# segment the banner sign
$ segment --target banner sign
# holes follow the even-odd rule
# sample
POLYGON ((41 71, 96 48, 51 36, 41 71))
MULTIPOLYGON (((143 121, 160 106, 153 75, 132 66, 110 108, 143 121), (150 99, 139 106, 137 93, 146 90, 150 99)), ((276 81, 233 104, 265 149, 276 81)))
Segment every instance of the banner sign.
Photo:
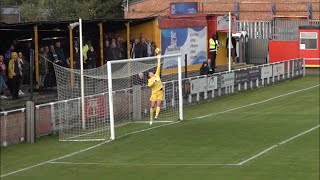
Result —
POLYGON ((284 63, 280 63, 278 64, 274 64, 273 67, 273 76, 277 76, 282 75, 284 74, 285 64, 284 63))
POLYGON ((4 15, 19 15, 19 8, 17 7, 8 7, 4 8, 0 8, 1 9, 1 13, 4 15))
MULTIPOLYGON (((165 29, 161 30, 161 47, 163 55, 167 55, 181 53, 183 59, 185 54, 188 56, 187 61, 187 65, 200 64, 207 60, 207 27, 195 27, 193 28, 187 28, 165 29)), ((163 68, 171 68, 177 66, 177 62, 176 58, 168 58, 164 60, 163 68)))
POLYGON ((256 67, 255 67, 251 69, 248 69, 248 77, 249 81, 256 81, 256 80, 261 78, 261 73, 260 68, 256 67))
POLYGON ((98 95, 100 96, 90 97, 86 97, 85 100, 85 114, 87 118, 94 117, 101 117, 106 114, 106 96, 102 95, 98 95))
POLYGON ((271 78, 272 76, 272 72, 273 70, 272 65, 268 65, 270 66, 263 66, 261 69, 261 79, 271 78))
POLYGON ((171 15, 180 15, 193 14, 197 14, 198 12, 198 3, 196 2, 179 2, 177 3, 171 3, 170 5, 170 9, 171 15))
POLYGON ((218 16, 217 19, 217 30, 219 31, 224 30, 228 30, 229 28, 229 15, 227 14, 223 16, 218 16))
POLYGON ((207 90, 214 90, 218 88, 218 80, 217 76, 208 76, 207 79, 207 90))
POLYGON ((298 59, 300 60, 293 61, 294 65, 294 70, 297 71, 301 71, 302 70, 302 66, 303 62, 302 59, 298 59))
POLYGON ((231 86, 233 86, 235 81, 235 73, 233 72, 231 73, 223 74, 222 73, 221 78, 220 85, 221 83, 221 88, 231 86))
POLYGON ((246 69, 242 69, 244 70, 236 71, 235 72, 235 83, 238 84, 248 82, 248 70, 246 69))
POLYGON ((207 82, 206 80, 208 79, 204 78, 199 78, 201 79, 195 79, 191 80, 191 88, 190 93, 192 94, 196 94, 201 92, 205 92, 207 89, 207 82))

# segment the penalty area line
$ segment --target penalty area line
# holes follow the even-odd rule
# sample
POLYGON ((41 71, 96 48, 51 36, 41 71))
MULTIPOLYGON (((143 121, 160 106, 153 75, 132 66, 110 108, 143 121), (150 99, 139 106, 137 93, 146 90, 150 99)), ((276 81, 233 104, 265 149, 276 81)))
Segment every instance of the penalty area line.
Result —
POLYGON ((267 153, 273 149, 280 146, 285 144, 293 140, 310 132, 320 127, 320 125, 318 125, 316 126, 311 128, 305 131, 300 133, 285 140, 280 142, 281 143, 275 144, 273 145, 264 150, 253 156, 238 163, 237 165, 241 166, 242 165, 259 157, 267 153))
MULTIPOLYGON (((63 156, 46 161, 30 166, 13 171, 5 174, 1 174, 0 177, 1 178, 9 176, 15 174, 32 169, 46 164, 51 164, 49 163, 53 162, 73 156, 90 150, 101 146, 108 143, 112 142, 112 140, 108 140, 87 148, 77 151, 74 152, 63 156)), ((133 131, 133 132, 122 135, 117 138, 118 139, 125 137, 129 135, 136 134, 142 132, 144 132, 162 127, 167 126, 178 123, 181 121, 177 121, 175 122, 174 122, 157 126, 155 126, 150 128, 144 129, 137 131, 133 131)))
POLYGON ((109 163, 105 163, 101 162, 93 163, 87 162, 89 163, 83 162, 62 162, 57 161, 53 162, 50 162, 50 164, 57 164, 74 165, 94 165, 111 166, 240 166, 237 164, 215 164, 207 163, 209 164, 203 163, 158 163, 160 164, 155 163, 147 164, 149 163, 143 164, 145 163, 137 163, 139 164, 131 163, 115 164, 109 163))
POLYGON ((189 120, 196 120, 205 118, 210 116, 222 114, 233 111, 244 108, 260 104, 268 102, 275 99, 287 96, 293 94, 309 90, 320 86, 318 85, 320 84, 313 86, 307 88, 294 91, 284 94, 280 95, 267 99, 266 99, 262 101, 257 102, 242 106, 241 106, 227 110, 215 113, 208 114, 203 116, 200 116, 189 120))

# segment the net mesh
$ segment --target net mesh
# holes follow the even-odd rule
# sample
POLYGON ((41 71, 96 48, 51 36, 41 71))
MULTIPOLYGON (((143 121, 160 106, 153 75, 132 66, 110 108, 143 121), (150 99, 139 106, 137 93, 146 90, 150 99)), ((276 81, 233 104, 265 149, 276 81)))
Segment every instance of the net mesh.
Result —
MULTIPOLYGON (((87 69, 83 71, 84 87, 84 106, 82 107, 81 96, 81 71, 77 69, 70 69, 54 64, 55 73, 57 85, 59 104, 55 106, 56 116, 60 121, 59 140, 64 141, 86 141, 105 140, 110 138, 110 121, 107 64, 97 68, 91 69, 87 69), (85 119, 82 118, 82 109, 85 111, 85 119)), ((128 133, 148 126, 150 115, 149 111, 150 105, 149 99, 152 91, 147 87, 148 71, 157 69, 157 57, 151 57, 142 61, 130 61, 130 60, 115 62, 111 64, 112 76, 112 83, 113 105, 114 122, 116 127, 116 134, 120 135, 124 133, 128 133)), ((164 86, 164 99, 162 106, 159 120, 156 122, 163 123, 170 122, 178 119, 179 116, 178 111, 179 108, 178 93, 177 57, 171 58, 161 58, 161 66, 167 68, 161 68, 161 76, 164 86)))

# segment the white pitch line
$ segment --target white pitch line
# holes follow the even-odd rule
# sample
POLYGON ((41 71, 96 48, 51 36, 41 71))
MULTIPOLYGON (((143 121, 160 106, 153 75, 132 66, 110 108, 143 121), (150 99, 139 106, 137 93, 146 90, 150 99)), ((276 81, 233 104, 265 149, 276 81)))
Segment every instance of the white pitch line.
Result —
MULTIPOLYGON (((84 152, 88 151, 97 147, 99 147, 107 143, 111 142, 111 140, 110 140, 103 142, 87 148, 77 151, 74 152, 63 156, 46 161, 30 166, 10 172, 6 174, 1 174, 0 177, 1 178, 5 177, 21 172, 29 170, 33 168, 41 166, 52 162, 67 158, 81 153, 84 152)), ((129 135, 138 133, 147 131, 158 128, 166 126, 173 124, 179 123, 181 121, 176 121, 176 122, 165 124, 158 126, 156 126, 149 128, 137 131, 134 131, 132 132, 118 137, 118 139, 129 135)))
POLYGON ((125 164, 121 164, 103 163, 94 163, 76 162, 48 162, 51 164, 58 164, 75 165, 95 165, 112 166, 238 166, 238 164, 214 164, 196 163, 177 163, 169 164, 171 163, 157 164, 153 164, 155 163, 150 164, 146 163, 147 164, 138 163, 140 164, 131 164, 129 163, 125 164))
POLYGON ((252 160, 257 158, 262 155, 265 154, 275 148, 281 145, 283 145, 297 138, 314 130, 320 127, 320 125, 318 125, 316 126, 311 128, 303 132, 298 134, 283 141, 277 144, 273 145, 266 149, 251 157, 238 163, 237 165, 241 166, 242 165, 252 160))
POLYGON ((297 93, 312 89, 319 86, 319 83, 318 85, 312 86, 308 88, 298 90, 288 93, 277 96, 261 101, 257 102, 242 106, 234 108, 228 110, 215 113, 208 114, 203 116, 201 116, 191 119, 192 120, 201 119, 211 116, 215 115, 222 114, 232 111, 233 111, 244 108, 252 106, 259 104, 260 104, 271 101, 272 100, 282 97, 297 93))
MULTIPOLYGON (((1 178, 4 177, 21 172, 37 167, 59 160, 76 155, 83 152, 87 151, 100 146, 104 144, 108 143, 111 141, 106 141, 96 145, 86 148, 82 150, 78 151, 53 159, 43 162, 30 166, 10 172, 6 174, 0 175, 1 178)), ((274 99, 292 94, 299 92, 308 90, 319 86, 319 84, 308 88, 307 88, 295 91, 285 94, 278 96, 262 101, 243 106, 237 107, 239 108, 234 108, 229 110, 216 113, 213 113, 205 116, 201 116, 194 119, 199 119, 207 117, 213 115, 221 114, 225 113, 239 109, 254 105, 263 103, 274 99)), ((147 131, 169 125, 178 123, 181 121, 177 121, 177 122, 170 123, 150 128, 132 132, 118 137, 119 138, 121 138, 129 135, 147 131)))
MULTIPOLYGON (((160 121, 154 120, 153 123, 166 123, 175 122, 173 121, 160 121)), ((135 121, 132 123, 150 123, 150 121, 135 121)))

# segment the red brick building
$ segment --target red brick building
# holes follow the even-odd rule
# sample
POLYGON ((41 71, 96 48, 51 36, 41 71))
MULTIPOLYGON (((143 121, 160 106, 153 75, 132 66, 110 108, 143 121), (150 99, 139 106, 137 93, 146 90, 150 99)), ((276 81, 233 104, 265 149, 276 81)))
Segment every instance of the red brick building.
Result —
POLYGON ((230 12, 237 14, 239 20, 256 20, 269 21, 276 17, 304 17, 312 19, 320 19, 320 0, 128 0, 128 7, 125 8, 125 18, 141 18, 160 15, 166 15, 170 13, 170 3, 177 2, 198 2, 198 9, 200 13, 213 14, 222 14, 230 12))

